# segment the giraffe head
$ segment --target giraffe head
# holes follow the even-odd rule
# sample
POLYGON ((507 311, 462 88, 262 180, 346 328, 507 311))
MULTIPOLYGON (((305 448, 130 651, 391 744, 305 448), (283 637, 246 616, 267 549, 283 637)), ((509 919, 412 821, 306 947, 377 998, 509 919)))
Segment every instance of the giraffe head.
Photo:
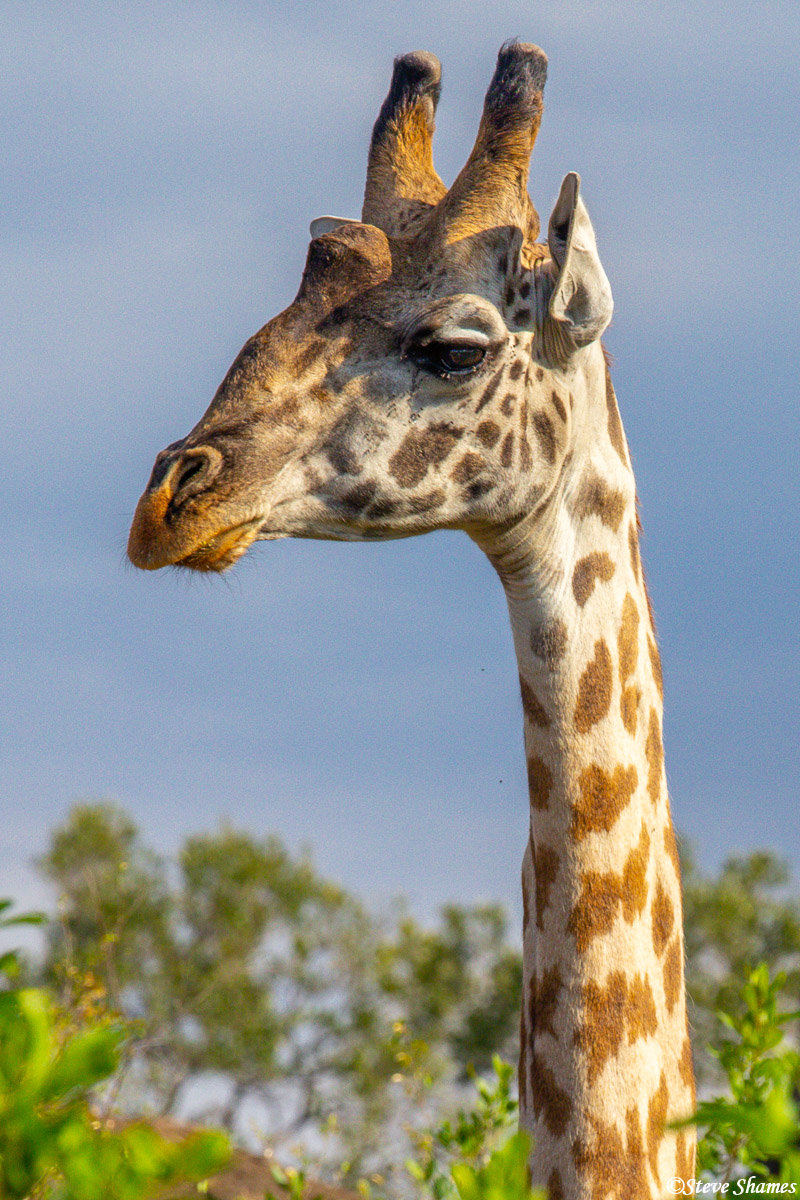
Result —
POLYGON ((548 242, 536 243, 540 222, 527 193, 528 162, 541 119, 547 57, 536 46, 513 44, 501 49, 471 156, 448 192, 433 169, 431 143, 441 70, 435 57, 417 52, 397 59, 390 90, 373 130, 362 221, 317 220, 296 300, 245 344, 202 419, 189 434, 160 453, 133 520, 128 552, 135 565, 152 570, 170 564, 223 571, 255 540, 291 536, 356 540, 402 537, 441 528, 505 527, 548 502, 570 457, 586 373, 602 372, 599 338, 611 318, 612 300, 576 175, 567 175, 549 223, 548 242))

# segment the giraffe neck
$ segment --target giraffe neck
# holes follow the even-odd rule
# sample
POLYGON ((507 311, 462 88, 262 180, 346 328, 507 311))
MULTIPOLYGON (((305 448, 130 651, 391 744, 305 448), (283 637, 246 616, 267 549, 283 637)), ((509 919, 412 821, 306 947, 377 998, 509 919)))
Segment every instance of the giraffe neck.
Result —
POLYGON ((596 442, 576 475, 569 462, 559 497, 551 499, 549 521, 526 519, 502 534, 476 538, 497 569, 506 590, 520 675, 530 796, 530 837, 523 864, 524 936, 524 997, 521 1023, 520 1122, 534 1135, 533 1182, 548 1186, 551 1197, 662 1196, 674 1176, 693 1177, 693 1136, 664 1132, 664 1123, 692 1112, 694 1095, 685 1003, 679 868, 663 769, 661 671, 639 556, 633 479, 620 426, 615 459, 596 442))

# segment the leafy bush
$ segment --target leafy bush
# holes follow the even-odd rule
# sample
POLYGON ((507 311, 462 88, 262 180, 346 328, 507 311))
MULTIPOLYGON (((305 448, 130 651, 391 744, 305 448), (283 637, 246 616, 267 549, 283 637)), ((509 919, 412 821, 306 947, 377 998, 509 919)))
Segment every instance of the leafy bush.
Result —
POLYGON ((717 1018, 720 1011, 739 1019, 748 1010, 742 987, 754 965, 764 963, 772 975, 782 972, 786 979, 781 988, 785 1007, 800 1008, 800 898, 791 888, 788 866, 768 851, 756 851, 745 857, 730 857, 715 876, 701 873, 685 843, 680 844, 684 891, 684 920, 687 962, 687 988, 691 1002, 690 1012, 696 1055, 695 1063, 699 1085, 718 1089, 726 1083, 718 1056, 704 1053, 708 1045, 719 1051, 726 1036, 726 1025, 717 1018))
MULTIPOLYGON (((751 1176, 773 1185, 800 1185, 800 1053, 786 1038, 786 1029, 800 1014, 786 1007, 794 992, 782 971, 771 978, 767 964, 761 963, 735 988, 730 984, 734 1013, 718 1011, 717 1047, 709 1047, 727 1084, 727 1093, 701 1101, 694 1116, 681 1124, 698 1126, 697 1178, 728 1185, 730 1194, 737 1194, 734 1181, 751 1176)), ((493 1082, 478 1080, 475 1106, 430 1130, 415 1134, 416 1156, 405 1165, 424 1195, 436 1200, 483 1200, 487 1197, 511 1197, 527 1200, 532 1196, 525 1171, 530 1145, 524 1134, 513 1134, 518 1106, 511 1091, 513 1068, 495 1057, 493 1082)))
MULTIPOLYGON (((61 1012, 45 990, 10 986, 0 993, 0 1194, 10 1200, 140 1200, 153 1194, 154 1187, 185 1180, 201 1180, 224 1164, 229 1154, 227 1139, 221 1134, 202 1133, 179 1145, 168 1143, 145 1123, 131 1124, 117 1131, 92 1108, 93 1091, 115 1074, 128 1033, 124 1023, 111 1019, 74 1030, 72 1015, 61 1012)), ((0 969, 11 984, 19 974, 18 954, 11 950, 0 958, 0 969)), ((3 926, 32 921, 34 917, 3 918, 3 926)), ((0 911, 6 912, 10 902, 3 901, 0 911)))
POLYGON ((740 990, 735 1015, 720 1010, 717 1015, 727 1034, 718 1049, 712 1049, 727 1079, 730 1095, 702 1101, 693 1120, 704 1133, 698 1144, 698 1173, 723 1182, 744 1174, 800 1185, 800 1122, 796 1098, 800 1081, 800 1054, 785 1041, 785 1026, 800 1014, 781 1010, 781 999, 786 987, 786 976, 781 972, 772 979, 764 962, 749 974, 740 990))
POLYGON ((499 1200, 529 1200, 542 1194, 530 1189, 527 1165, 531 1147, 530 1140, 524 1132, 511 1132, 516 1123, 518 1104, 511 1091, 513 1067, 495 1056, 493 1060, 494 1080, 476 1080, 477 1098, 471 1110, 460 1110, 453 1120, 446 1119, 431 1131, 416 1135, 417 1156, 406 1163, 407 1172, 420 1186, 422 1193, 436 1200, 499 1200))
MULTIPOLYGON (((512 1093, 513 1067, 495 1056, 493 1060, 493 1079, 475 1079, 473 1107, 459 1110, 453 1118, 445 1119, 431 1129, 411 1131, 415 1154, 405 1162, 407 1175, 413 1186, 413 1196, 440 1200, 545 1200, 544 1194, 530 1187, 528 1164, 532 1142, 526 1133, 516 1130, 517 1102, 512 1093)), ((380 1186, 376 1189, 370 1180, 360 1179, 357 1188, 365 1200, 385 1200, 385 1194, 380 1186)))

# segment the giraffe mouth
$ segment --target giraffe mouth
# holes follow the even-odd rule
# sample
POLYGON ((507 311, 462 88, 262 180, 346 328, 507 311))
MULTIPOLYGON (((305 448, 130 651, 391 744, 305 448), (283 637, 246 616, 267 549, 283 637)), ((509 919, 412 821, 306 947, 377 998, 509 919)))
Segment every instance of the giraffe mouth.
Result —
POLYGON ((223 572, 244 555, 257 536, 262 522, 262 518, 256 518, 219 531, 196 547, 188 554, 176 560, 174 565, 201 571, 223 572))

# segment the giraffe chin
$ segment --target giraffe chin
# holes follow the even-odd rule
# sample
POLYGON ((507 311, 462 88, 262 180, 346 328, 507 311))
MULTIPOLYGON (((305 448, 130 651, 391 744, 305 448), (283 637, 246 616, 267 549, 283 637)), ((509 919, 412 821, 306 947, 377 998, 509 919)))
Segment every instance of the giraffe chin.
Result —
POLYGON ((261 519, 256 519, 222 530, 196 547, 188 554, 176 560, 172 565, 207 572, 222 572, 229 568, 244 555, 257 536, 261 523, 261 519))

